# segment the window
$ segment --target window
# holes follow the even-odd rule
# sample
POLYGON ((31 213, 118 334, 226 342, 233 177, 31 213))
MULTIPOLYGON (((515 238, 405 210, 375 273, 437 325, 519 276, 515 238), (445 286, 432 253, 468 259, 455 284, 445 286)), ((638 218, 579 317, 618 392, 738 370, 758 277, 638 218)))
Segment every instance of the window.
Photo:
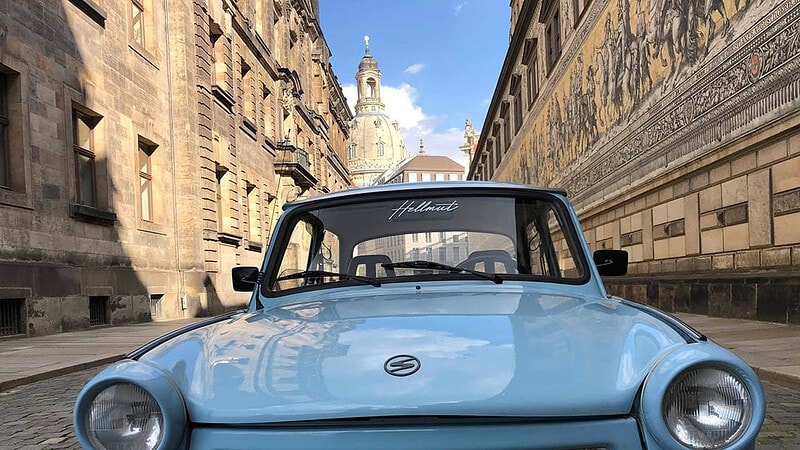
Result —
POLYGON ((153 183, 153 157, 156 147, 155 145, 150 145, 141 138, 139 138, 138 145, 138 166, 140 190, 140 216, 143 221, 150 222, 154 222, 153 183))
POLYGON ((163 317, 162 304, 163 294, 150 294, 150 310, 152 319, 160 319, 163 317))
POLYGON ((145 10, 143 2, 140 0, 131 0, 131 26, 130 30, 131 36, 131 40, 135 43, 144 48, 146 43, 145 36, 145 10))
POLYGON ((429 173, 425 173, 421 174, 421 179, 424 183, 425 182, 431 181, 431 174, 429 173))
POLYGON ((351 159, 354 159, 356 156, 356 145, 355 143, 351 143, 349 146, 349 156, 347 156, 351 159))
POLYGON ((22 334, 25 332, 25 326, 23 313, 25 304, 23 299, 0 299, 0 337, 22 334))
POLYGON ((438 181, 444 181, 445 179, 445 174, 441 173, 436 173, 435 176, 435 180, 438 181))
POLYGON ((560 17, 559 11, 558 7, 555 7, 546 22, 545 27, 545 32, 547 51, 547 61, 548 71, 552 69, 559 57, 561 53, 560 17))
POLYGON ((385 149, 385 145, 383 142, 379 142, 378 145, 378 156, 383 158, 385 149))
POLYGON ((579 21, 583 14, 586 10, 591 0, 573 0, 573 8, 575 16, 574 19, 575 26, 577 27, 579 21))
MULTIPOLYGON (((507 152, 510 146, 511 136, 511 124, 509 118, 509 102, 503 102, 501 109, 501 115, 503 131, 503 148, 504 152, 507 152)), ((500 158, 496 162, 499 166, 500 158)))
POLYGON ((528 110, 532 107, 534 101, 538 95, 538 88, 539 84, 538 75, 538 41, 534 39, 530 39, 526 43, 525 51, 523 57, 523 64, 526 66, 525 71, 527 102, 528 110))
POLYGON ((255 129, 256 118, 255 111, 254 78, 254 73, 250 66, 243 60, 241 62, 241 78, 242 114, 247 121, 248 119, 250 127, 255 129))
POLYGON ((461 251, 460 247, 453 247, 452 251, 453 255, 453 260, 456 262, 460 262, 461 258, 461 251))
POLYGON ((27 203, 24 196, 19 196, 30 189, 31 178, 26 170, 26 162, 30 156, 23 141, 25 126, 29 124, 22 120, 22 104, 23 80, 19 73, 5 66, 0 65, 0 202, 9 204, 22 205, 27 203))
POLYGON ((259 244, 261 240, 261 225, 259 192, 257 186, 247 183, 247 205, 249 228, 249 240, 259 244))
POLYGON ((99 118, 91 116, 85 113, 73 108, 73 148, 75 155, 76 185, 77 203, 87 206, 96 207, 97 203, 96 190, 95 149, 94 134, 99 118))
POLYGON ((419 239, 418 233, 413 233, 412 236, 412 242, 414 243, 418 243, 419 239))
POLYGON ((108 323, 108 308, 107 308, 109 297, 103 296, 93 296, 89 298, 89 322, 90 326, 94 326, 106 324, 108 323))
POLYGON ((226 168, 218 165, 216 172, 216 178, 217 182, 216 189, 217 223, 217 231, 221 233, 224 231, 224 220, 225 216, 224 211, 224 202, 223 191, 228 172, 226 168))
POLYGON ((8 136, 9 121, 8 112, 8 95, 6 75, 0 72, 0 186, 10 186, 9 161, 8 136))
POLYGON ((410 172, 408 174, 408 182, 417 182, 418 179, 417 174, 418 173, 410 172))
POLYGON ((443 263, 447 261, 446 254, 446 249, 445 247, 442 247, 438 248, 438 261, 443 263))
POLYGON ((460 174, 452 173, 451 172, 448 176, 450 181, 456 181, 460 180, 460 174))
POLYGON ((430 232, 426 232, 425 235, 425 241, 426 243, 430 243, 432 239, 432 236, 430 232))
POLYGON ((277 139, 274 135, 274 100, 268 87, 262 84, 263 121, 263 132, 265 136, 271 139, 277 139))
MULTIPOLYGON (((493 152, 495 159, 499 161, 501 159, 502 151, 501 140, 500 123, 495 121, 492 128, 492 132, 491 149, 489 152, 490 158, 493 152), (492 150, 495 152, 490 151, 492 150)), ((495 168, 491 163, 489 168, 495 168)))
POLYGON ((513 124, 515 132, 518 132, 521 128, 523 123, 522 110, 521 83, 521 75, 513 75, 511 86, 511 94, 513 97, 513 114, 514 124, 513 124))
POLYGON ((225 40, 221 28, 218 24, 211 22, 210 27, 211 59, 211 66, 212 85, 222 88, 226 85, 227 66, 225 56, 225 40))

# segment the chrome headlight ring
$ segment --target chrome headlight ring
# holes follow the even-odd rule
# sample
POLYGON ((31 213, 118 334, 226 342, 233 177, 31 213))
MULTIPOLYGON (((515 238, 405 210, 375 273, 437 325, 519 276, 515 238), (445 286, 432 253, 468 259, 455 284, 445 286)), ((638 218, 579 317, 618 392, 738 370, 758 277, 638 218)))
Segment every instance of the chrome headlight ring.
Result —
POLYGON ((73 413, 73 424, 80 444, 85 448, 112 450, 126 448, 149 450, 178 448, 185 439, 187 419, 183 398, 168 376, 156 368, 136 361, 126 360, 110 366, 90 381, 78 396, 73 413))
POLYGON ((765 416, 765 401, 762 386, 755 372, 730 352, 711 343, 699 342, 676 349, 660 361, 646 379, 641 396, 639 416, 642 422, 646 441, 662 448, 721 449, 747 448, 753 444, 765 416))

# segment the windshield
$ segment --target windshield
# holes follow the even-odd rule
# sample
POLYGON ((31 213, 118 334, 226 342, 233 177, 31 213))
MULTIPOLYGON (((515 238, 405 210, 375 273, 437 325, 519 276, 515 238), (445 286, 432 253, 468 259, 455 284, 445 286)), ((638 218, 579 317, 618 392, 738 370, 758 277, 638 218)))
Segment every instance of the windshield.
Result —
POLYGON ((480 279, 491 273, 494 281, 529 279, 558 282, 580 282, 585 276, 585 266, 578 257, 577 240, 560 203, 551 197, 506 197, 471 195, 405 198, 346 204, 290 212, 284 223, 286 228, 279 236, 265 290, 273 295, 301 289, 323 288, 346 284, 371 284, 377 288, 385 282, 480 279))

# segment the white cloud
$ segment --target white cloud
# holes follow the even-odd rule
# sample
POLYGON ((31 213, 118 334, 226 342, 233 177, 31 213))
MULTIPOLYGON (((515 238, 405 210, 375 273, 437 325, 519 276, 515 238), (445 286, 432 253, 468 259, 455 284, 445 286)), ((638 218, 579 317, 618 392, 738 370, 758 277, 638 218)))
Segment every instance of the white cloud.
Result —
POLYGON ((466 6, 468 2, 461 2, 457 4, 456 5, 454 8, 455 13, 458 14, 459 14, 464 7, 465 6, 466 6))
MULTIPOLYGON (((410 156, 417 154, 419 147, 419 142, 422 138, 427 154, 448 156, 460 164, 464 164, 463 154, 458 147, 463 144, 464 127, 452 127, 442 130, 436 128, 443 121, 442 117, 428 116, 417 102, 417 90, 406 82, 397 87, 385 85, 381 85, 381 95, 386 108, 386 112, 390 119, 395 120, 399 123, 400 131, 410 156)), ((354 84, 343 85, 343 91, 352 110, 355 111, 355 104, 357 100, 357 90, 354 84)))
POLYGON ((425 66, 424 64, 418 63, 410 66, 404 70, 405 75, 406 74, 417 74, 423 70, 425 66))

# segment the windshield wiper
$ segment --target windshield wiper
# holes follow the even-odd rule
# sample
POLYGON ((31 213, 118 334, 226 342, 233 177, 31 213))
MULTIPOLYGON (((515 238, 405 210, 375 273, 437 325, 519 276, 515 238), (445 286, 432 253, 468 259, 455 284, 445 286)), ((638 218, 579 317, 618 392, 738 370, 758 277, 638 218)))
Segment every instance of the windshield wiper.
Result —
POLYGON ((473 270, 461 267, 457 267, 429 261, 421 260, 417 260, 415 261, 411 261, 391 263, 384 263, 380 265, 385 269, 401 268, 422 269, 445 270, 454 273, 464 272, 472 274, 478 277, 486 279, 498 284, 502 284, 503 280, 499 275, 490 273, 473 270))
POLYGON ((304 271, 279 277, 275 279, 276 282, 284 280, 317 277, 340 277, 338 278, 357 281, 377 287, 381 287, 381 282, 372 277, 367 277, 343 273, 315 270, 310 270, 308 271, 304 271))

